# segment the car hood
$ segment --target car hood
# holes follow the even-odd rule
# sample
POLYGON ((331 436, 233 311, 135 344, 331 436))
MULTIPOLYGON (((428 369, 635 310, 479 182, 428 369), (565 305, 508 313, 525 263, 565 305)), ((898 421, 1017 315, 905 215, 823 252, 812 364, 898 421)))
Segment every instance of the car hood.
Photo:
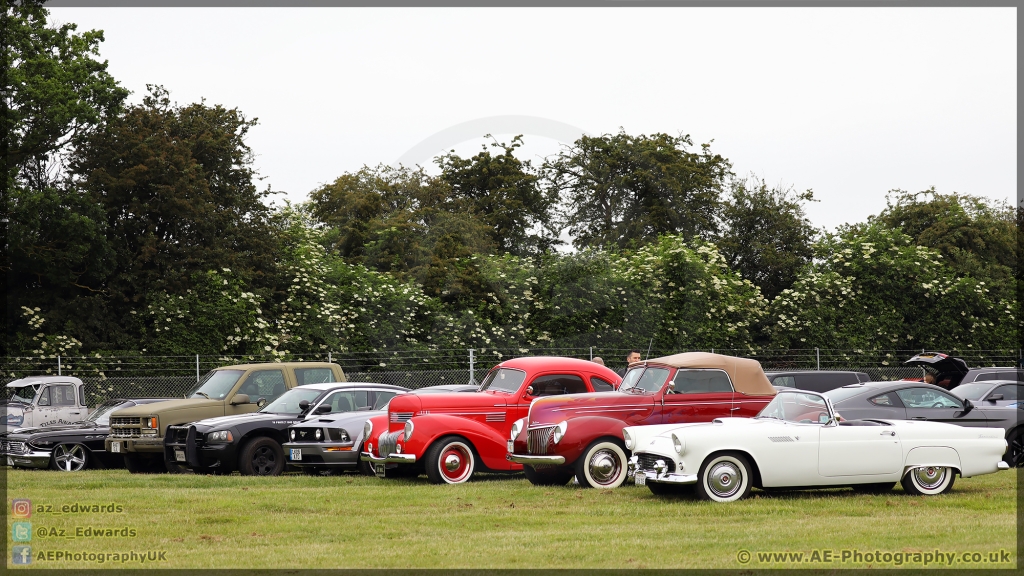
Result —
POLYGON ((299 415, 270 413, 247 413, 249 414, 232 415, 215 417, 201 420, 193 423, 198 428, 204 428, 208 431, 214 429, 225 429, 230 427, 253 423, 279 421, 294 421, 299 419, 299 415))
POLYGON ((191 410, 195 409, 221 407, 224 405, 224 401, 220 400, 206 399, 198 398, 200 399, 177 399, 133 406, 118 410, 111 415, 115 417, 142 417, 163 414, 183 410, 191 410))
POLYGON ((421 411, 440 411, 470 408, 488 408, 503 407, 516 395, 485 391, 478 393, 447 393, 425 394, 405 394, 394 397, 388 405, 388 412, 393 413, 400 412, 416 414, 421 411))
POLYGON ((544 397, 534 400, 530 408, 528 425, 556 424, 570 417, 591 416, 607 416, 615 418, 625 413, 619 410, 628 409, 632 411, 654 408, 655 394, 635 394, 612 392, 586 393, 544 397))
POLYGON ((327 414, 296 424, 296 426, 309 426, 313 425, 331 428, 351 428, 353 424, 358 425, 358 428, 361 432, 362 424, 369 419, 378 416, 385 415, 386 411, 354 411, 331 414, 327 414))

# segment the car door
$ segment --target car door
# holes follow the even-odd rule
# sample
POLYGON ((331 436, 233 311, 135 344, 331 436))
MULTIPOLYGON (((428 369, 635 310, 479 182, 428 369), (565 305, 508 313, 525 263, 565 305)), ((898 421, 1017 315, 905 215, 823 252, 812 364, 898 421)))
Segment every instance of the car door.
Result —
POLYGON ((893 426, 828 425, 821 428, 819 438, 819 474, 824 477, 858 476, 867 475, 898 475, 903 464, 903 454, 900 439, 893 426))
POLYGON ((70 384, 58 384, 50 386, 51 390, 51 401, 55 409, 54 416, 56 422, 60 424, 77 422, 84 419, 83 410, 78 404, 77 396, 74 385, 70 384))
POLYGON ((250 399, 250 404, 229 405, 225 407, 226 415, 241 414, 255 411, 261 399, 269 403, 273 401, 287 390, 283 371, 279 369, 270 369, 268 370, 255 370, 249 373, 238 389, 234 394, 247 394, 250 399))
POLYGON ((956 397, 944 391, 925 387, 908 387, 895 391, 906 408, 907 419, 949 423, 963 426, 982 427, 987 426, 987 419, 982 410, 972 410, 965 412, 962 401, 956 397))
POLYGON ((725 371, 714 369, 677 369, 671 383, 666 385, 661 404, 662 423, 710 422, 716 418, 731 416, 733 410, 734 392, 731 380, 725 371))

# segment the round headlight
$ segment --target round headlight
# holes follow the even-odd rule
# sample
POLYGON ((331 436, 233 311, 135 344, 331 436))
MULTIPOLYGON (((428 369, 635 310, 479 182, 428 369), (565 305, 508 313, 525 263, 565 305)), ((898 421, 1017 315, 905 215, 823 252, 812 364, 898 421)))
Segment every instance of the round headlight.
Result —
POLYGON ((322 437, 322 433, 321 429, 316 429, 314 433, 315 438, 318 442, 322 437))
POLYGON ((371 422, 368 419, 364 425, 363 434, 363 438, 369 439, 371 435, 373 427, 371 422))
POLYGON ((567 429, 567 421, 563 421, 557 425, 552 435, 552 439, 555 444, 559 443, 565 433, 567 429))
POLYGON ((674 449, 678 454, 682 455, 685 448, 685 444, 674 432, 671 436, 673 444, 674 449))
POLYGON ((513 423, 510 432, 510 439, 514 440, 524 428, 526 419, 523 418, 518 420, 513 423))
POLYGON ((410 420, 405 423, 404 428, 404 439, 407 443, 409 441, 412 435, 414 430, 414 423, 410 420))
POLYGON ((293 429, 289 431, 289 436, 290 440, 294 441, 296 438, 296 431, 293 429))
POLYGON ((623 435, 625 447, 629 450, 632 450, 634 445, 633 440, 627 429, 623 429, 623 435))
POLYGON ((341 428, 340 433, 340 441, 345 442, 346 442, 350 441, 350 437, 346 430, 341 428))

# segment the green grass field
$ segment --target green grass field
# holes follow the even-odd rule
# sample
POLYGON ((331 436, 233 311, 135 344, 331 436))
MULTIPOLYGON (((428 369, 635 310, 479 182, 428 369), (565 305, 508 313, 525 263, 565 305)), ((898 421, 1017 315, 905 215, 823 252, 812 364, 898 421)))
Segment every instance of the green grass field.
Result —
MULTIPOLYGON (((555 488, 534 487, 522 477, 485 476, 461 486, 431 486, 424 478, 383 480, 353 475, 322 477, 287 475, 275 478, 178 475, 132 475, 122 470, 63 473, 7 469, 8 543, 12 537, 11 499, 32 499, 32 554, 165 551, 165 559, 141 565, 156 568, 538 568, 744 568, 795 567, 814 568, 897 567, 896 561, 825 561, 824 550, 839 555, 843 550, 890 553, 958 553, 953 568, 1013 568, 1016 563, 1016 472, 1010 471, 958 481, 951 493, 937 497, 907 497, 899 486, 889 495, 861 495, 842 489, 767 494, 756 490, 752 498, 731 505, 656 497, 643 487, 628 486, 608 492, 570 486, 555 488), (135 537, 39 538, 39 530, 70 535, 79 527, 135 529, 135 537), (123 506, 122 513, 56 514, 38 508, 78 504, 123 506), (803 552, 808 560, 817 549, 820 562, 760 559, 758 552, 803 552), (1001 549, 1010 553, 1010 563, 990 563, 988 555, 1001 549), (963 552, 981 552, 982 563, 964 564, 963 552), (742 551, 750 552, 748 563, 741 563, 742 551)), ((58 559, 33 558, 34 568, 139 568, 141 564, 58 559)), ((923 564, 905 560, 900 567, 920 568, 923 564)), ((932 560, 928 567, 948 566, 932 560)))

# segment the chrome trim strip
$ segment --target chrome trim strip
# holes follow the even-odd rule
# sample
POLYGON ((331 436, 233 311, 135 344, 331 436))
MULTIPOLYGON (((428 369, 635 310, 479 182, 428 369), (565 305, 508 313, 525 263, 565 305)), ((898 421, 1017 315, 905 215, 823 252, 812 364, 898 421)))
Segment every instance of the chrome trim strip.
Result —
POLYGON ((565 459, 563 456, 551 455, 533 455, 507 454, 506 459, 509 461, 520 464, 539 465, 561 465, 565 463, 565 459))
POLYGON ((671 484, 694 484, 698 482, 698 476, 695 474, 683 474, 673 473, 660 476, 654 471, 638 471, 636 473, 646 475, 646 482, 651 482, 671 484))

